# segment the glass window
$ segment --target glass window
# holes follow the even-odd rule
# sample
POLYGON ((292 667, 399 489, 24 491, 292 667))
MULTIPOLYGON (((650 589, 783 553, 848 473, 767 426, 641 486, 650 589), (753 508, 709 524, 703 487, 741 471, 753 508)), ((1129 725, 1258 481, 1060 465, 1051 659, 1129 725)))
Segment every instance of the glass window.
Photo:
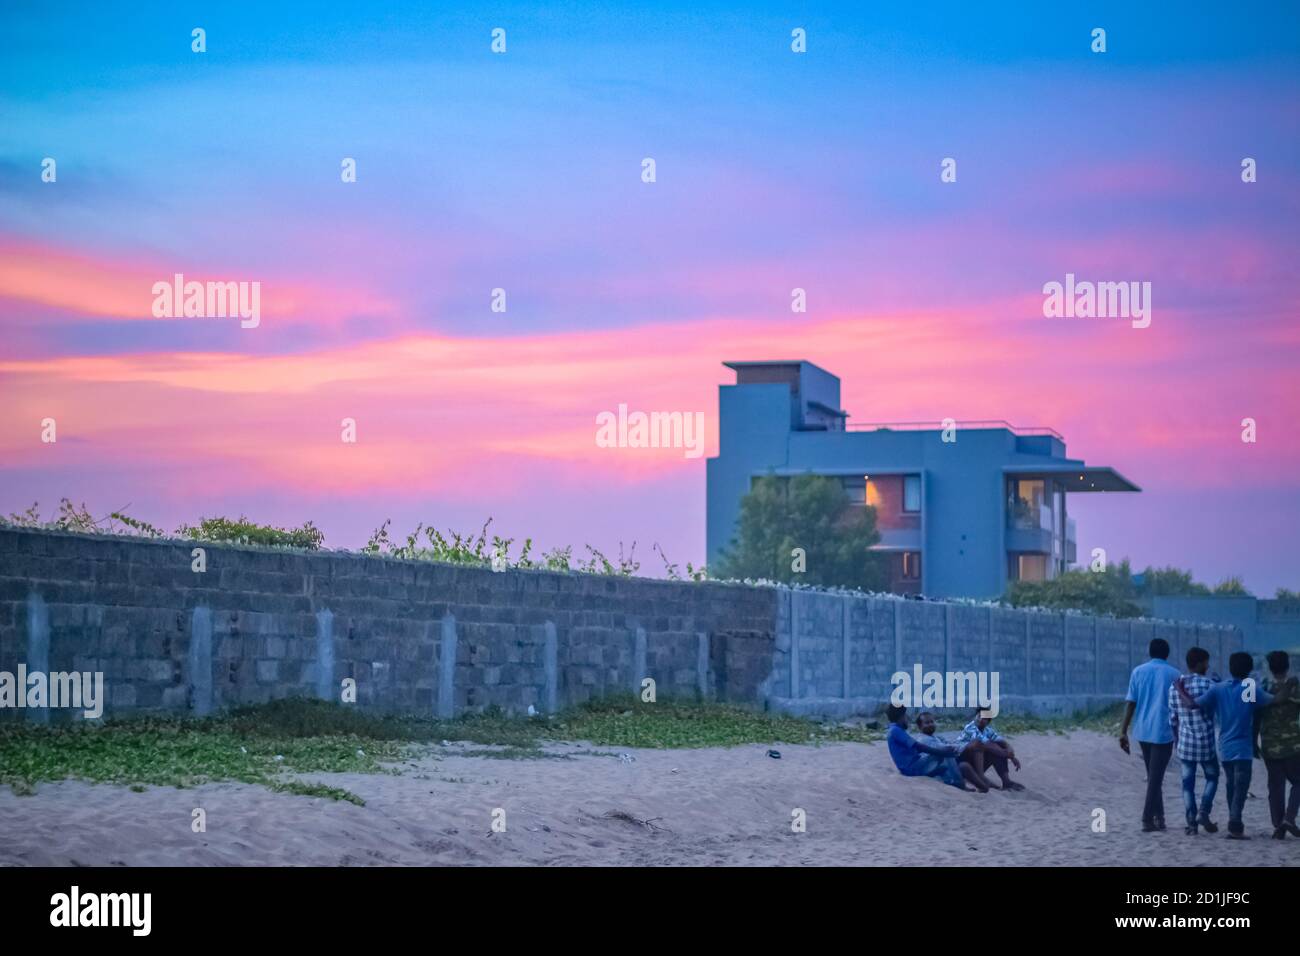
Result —
POLYGON ((862 505, 866 503, 866 483, 864 479, 844 478, 842 484, 851 503, 857 505, 862 505))
POLYGON ((906 475, 903 480, 903 512, 919 512, 921 508, 921 479, 919 475, 906 475))
POLYGON ((921 554, 917 552, 903 552, 903 578, 910 580, 919 580, 921 576, 921 554))
POLYGON ((1045 489, 1043 480, 1036 479, 1032 480, 1022 480, 1018 482, 1018 497, 1033 514, 1037 517, 1038 512, 1045 502, 1045 489))
POLYGON ((867 504, 880 510, 883 500, 879 483, 868 476, 865 481, 866 499, 867 504))
POLYGON ((1034 554, 1023 554, 1018 557, 1019 565, 1018 579, 1022 581, 1044 581, 1048 579, 1047 564, 1048 559, 1046 555, 1034 554))

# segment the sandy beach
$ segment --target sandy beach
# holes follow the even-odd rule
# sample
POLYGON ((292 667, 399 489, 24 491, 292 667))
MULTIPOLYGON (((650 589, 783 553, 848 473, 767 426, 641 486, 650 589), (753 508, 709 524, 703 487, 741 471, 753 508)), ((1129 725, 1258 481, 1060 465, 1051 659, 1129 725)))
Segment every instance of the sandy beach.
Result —
POLYGON ((968 794, 927 779, 905 779, 896 772, 883 743, 780 747, 781 759, 770 758, 761 744, 727 749, 622 751, 634 760, 594 754, 584 744, 550 747, 551 754, 574 753, 570 759, 492 759, 474 745, 438 747, 386 774, 309 774, 300 778, 348 789, 367 805, 273 792, 254 785, 214 784, 186 790, 152 787, 143 791, 71 781, 41 785, 33 797, 0 790, 0 865, 957 865, 1032 864, 1071 866, 1142 865, 1294 865, 1300 862, 1300 840, 1271 841, 1262 764, 1258 760, 1245 816, 1250 842, 1227 841, 1223 788, 1216 802, 1217 835, 1184 836, 1177 768, 1166 774, 1167 832, 1142 835, 1139 824, 1144 775, 1140 757, 1124 755, 1112 737, 1081 731, 1067 735, 1025 734, 1015 740, 1026 792, 968 794), (807 832, 791 832, 792 810, 806 811, 807 832), (206 811, 206 833, 191 831, 194 808, 206 811), (506 832, 491 831, 495 808, 505 809, 506 832), (1106 833, 1093 832, 1094 808, 1106 811, 1106 833))

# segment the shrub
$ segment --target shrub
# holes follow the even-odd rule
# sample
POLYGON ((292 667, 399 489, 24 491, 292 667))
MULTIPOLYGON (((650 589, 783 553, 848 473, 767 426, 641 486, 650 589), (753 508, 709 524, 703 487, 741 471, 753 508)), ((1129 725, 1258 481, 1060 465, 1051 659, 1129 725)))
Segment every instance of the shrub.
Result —
POLYGON ((295 529, 285 529, 252 523, 243 515, 235 521, 225 518, 203 518, 197 526, 183 525, 177 529, 177 536, 194 540, 237 543, 308 550, 319 550, 323 541, 323 534, 310 521, 295 529))

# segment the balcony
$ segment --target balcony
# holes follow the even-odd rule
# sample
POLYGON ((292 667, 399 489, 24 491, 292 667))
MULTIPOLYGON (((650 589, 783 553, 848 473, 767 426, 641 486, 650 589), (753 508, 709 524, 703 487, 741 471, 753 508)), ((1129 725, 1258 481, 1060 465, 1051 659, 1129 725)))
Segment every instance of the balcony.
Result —
POLYGON ((1014 498, 1011 504, 1008 517, 1008 528, 1015 530, 1026 530, 1033 531, 1042 530, 1051 531, 1053 526, 1053 514, 1050 506, 1042 502, 1032 502, 1022 498, 1014 498))
POLYGON ((1017 497, 1009 503, 1008 523, 1006 539, 1007 551, 1023 553, 1053 554, 1053 515, 1051 507, 1044 503, 1031 501, 1017 497))
POLYGON ((1067 566, 1077 561, 1077 533, 1074 519, 1066 517, 1064 536, 1056 534, 1053 510, 1048 504, 1038 504, 1017 498, 1011 503, 1007 521, 1006 549, 1010 552, 1048 555, 1067 566))

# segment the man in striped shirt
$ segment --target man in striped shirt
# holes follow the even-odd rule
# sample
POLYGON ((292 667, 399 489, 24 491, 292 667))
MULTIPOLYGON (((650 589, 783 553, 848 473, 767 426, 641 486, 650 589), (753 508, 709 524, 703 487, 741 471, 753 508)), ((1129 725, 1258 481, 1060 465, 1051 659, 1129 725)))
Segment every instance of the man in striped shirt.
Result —
POLYGON ((1218 786, 1220 768, 1215 749, 1215 727, 1213 711, 1196 708, 1194 701, 1214 685, 1206 675, 1210 658, 1209 652, 1197 646, 1187 651, 1186 660, 1189 673, 1178 677, 1167 691, 1170 721, 1176 742, 1176 753, 1182 764, 1182 788, 1186 817, 1185 834, 1195 835, 1201 826, 1209 833, 1217 832, 1218 826, 1211 821, 1209 815, 1218 786), (1198 765, 1204 775, 1204 786, 1199 805, 1195 794, 1195 782, 1198 765))

